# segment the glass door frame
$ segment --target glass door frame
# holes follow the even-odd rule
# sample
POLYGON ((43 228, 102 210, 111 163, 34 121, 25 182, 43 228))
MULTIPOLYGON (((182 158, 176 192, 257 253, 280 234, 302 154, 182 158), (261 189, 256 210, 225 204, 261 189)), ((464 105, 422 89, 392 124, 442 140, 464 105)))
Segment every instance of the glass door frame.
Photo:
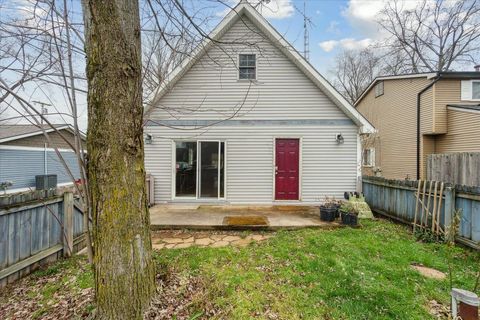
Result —
POLYGON ((172 200, 205 200, 222 201, 226 200, 227 194, 227 140, 208 139, 202 140, 178 139, 172 139, 172 146, 173 150, 172 155, 172 165, 173 169, 172 174, 172 200), (176 142, 196 142, 197 149, 196 153, 196 185, 195 196, 177 196, 176 191, 176 161, 177 163, 176 154, 176 142), (217 197, 200 197, 201 169, 201 151, 200 146, 201 142, 217 142, 218 146, 218 167, 217 171, 218 181, 218 186, 217 197), (221 165, 221 143, 224 143, 223 175, 223 197, 220 196, 221 184, 220 179, 221 165))
POLYGON ((226 158, 227 160, 226 151, 226 140, 218 140, 212 139, 214 140, 197 140, 197 166, 196 199, 199 200, 226 200, 226 158), (217 164, 218 162, 217 174, 218 180, 217 193, 217 197, 201 197, 200 194, 201 188, 200 190, 201 184, 201 146, 200 146, 202 142, 216 142, 218 146, 218 157, 217 164), (223 181, 224 179, 223 188, 223 197, 220 197, 220 189, 221 183, 220 179, 221 165, 220 167, 221 161, 221 143, 224 143, 224 157, 223 162, 224 168, 223 181))

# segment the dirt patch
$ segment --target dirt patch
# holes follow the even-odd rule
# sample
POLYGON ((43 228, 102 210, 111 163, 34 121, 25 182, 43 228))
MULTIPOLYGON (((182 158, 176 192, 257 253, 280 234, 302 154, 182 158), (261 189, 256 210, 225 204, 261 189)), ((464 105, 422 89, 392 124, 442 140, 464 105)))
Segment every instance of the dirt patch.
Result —
POLYGON ((72 264, 73 262, 58 262, 47 269, 41 269, 34 274, 18 281, 1 290, 0 299, 0 319, 43 319, 47 320, 54 319, 84 319, 88 317, 93 307, 94 292, 92 287, 81 287, 86 282, 82 278, 85 273, 89 271, 89 266, 82 260, 78 259, 75 263, 79 264, 74 267, 61 267, 57 268, 57 266, 67 263, 72 264))
POLYGON ((441 304, 435 300, 432 300, 428 302, 427 310, 428 308, 429 313, 437 319, 449 319, 450 312, 450 308, 446 306, 441 304))
POLYGON ((163 275, 157 275, 157 294, 152 300, 151 306, 144 316, 144 319, 148 320, 152 319, 159 320, 176 319, 180 320, 187 319, 209 319, 219 314, 220 310, 216 309, 206 296, 206 283, 197 277, 189 276, 183 277, 171 271, 163 275))
POLYGON ((446 278, 446 274, 438 270, 431 268, 418 264, 412 264, 411 267, 416 270, 425 277, 435 279, 442 280, 446 278))
POLYGON ((267 226, 269 225, 267 217, 261 216, 249 215, 251 216, 226 216, 223 220, 223 225, 234 226, 267 226))

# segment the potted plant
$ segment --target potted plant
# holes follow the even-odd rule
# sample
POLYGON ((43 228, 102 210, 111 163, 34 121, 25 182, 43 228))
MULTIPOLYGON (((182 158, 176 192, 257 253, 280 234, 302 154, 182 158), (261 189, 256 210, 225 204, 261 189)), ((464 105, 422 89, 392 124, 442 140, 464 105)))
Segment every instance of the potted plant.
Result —
POLYGON ((354 206, 352 203, 347 202, 341 205, 339 212, 340 210, 341 216, 342 224, 352 226, 357 226, 358 224, 358 216, 359 212, 354 206))
POLYGON ((320 207, 320 218, 322 221, 331 222, 335 220, 337 216, 338 208, 338 202, 334 199, 329 199, 327 196, 324 202, 320 207))

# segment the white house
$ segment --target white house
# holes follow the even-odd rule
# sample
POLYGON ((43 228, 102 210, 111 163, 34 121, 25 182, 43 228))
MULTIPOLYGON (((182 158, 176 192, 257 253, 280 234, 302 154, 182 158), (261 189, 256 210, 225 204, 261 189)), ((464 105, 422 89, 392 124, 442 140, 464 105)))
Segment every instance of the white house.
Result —
POLYGON ((158 89, 146 111, 145 170, 155 178, 155 202, 214 202, 238 204, 317 204, 327 196, 341 197, 344 191, 356 191, 360 178, 360 154, 359 133, 374 131, 372 127, 252 6, 242 0, 221 22, 204 42, 172 73, 165 86, 158 89))

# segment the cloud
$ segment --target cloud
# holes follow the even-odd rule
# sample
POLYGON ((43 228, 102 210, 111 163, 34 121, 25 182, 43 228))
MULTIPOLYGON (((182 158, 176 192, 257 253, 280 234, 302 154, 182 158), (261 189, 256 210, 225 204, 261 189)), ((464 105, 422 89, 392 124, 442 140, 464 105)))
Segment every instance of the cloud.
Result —
MULTIPOLYGON (((266 3, 261 0, 247 0, 253 6, 266 18, 277 19, 282 19, 290 17, 294 14, 295 10, 293 5, 292 0, 270 0, 270 2, 266 3)), ((228 0, 227 3, 228 7, 224 11, 219 12, 218 16, 224 16, 231 11, 230 7, 236 6, 239 2, 239 0, 228 0)))
POLYGON ((319 43, 319 45, 325 52, 329 52, 331 51, 338 45, 339 41, 335 40, 327 40, 329 41, 324 41, 319 43))
MULTIPOLYGON (((377 19, 381 12, 385 7, 389 0, 379 0, 375 1, 369 0, 349 0, 348 5, 342 10, 342 14, 354 29, 359 31, 364 36, 377 40, 385 38, 388 35, 378 26, 377 19)), ((415 8, 418 3, 417 1, 399 0, 399 5, 405 10, 410 10, 415 8)))
POLYGON ((345 39, 335 40, 331 40, 320 42, 319 45, 325 52, 330 52, 334 49, 339 46, 340 47, 347 50, 359 50, 363 49, 367 47, 373 43, 373 40, 370 38, 366 38, 358 40, 357 40, 353 38, 343 38, 345 39))
POLYGON ((331 33, 335 33, 336 34, 340 33, 340 32, 339 28, 340 24, 338 21, 334 20, 332 21, 331 21, 327 29, 327 32, 331 33))

